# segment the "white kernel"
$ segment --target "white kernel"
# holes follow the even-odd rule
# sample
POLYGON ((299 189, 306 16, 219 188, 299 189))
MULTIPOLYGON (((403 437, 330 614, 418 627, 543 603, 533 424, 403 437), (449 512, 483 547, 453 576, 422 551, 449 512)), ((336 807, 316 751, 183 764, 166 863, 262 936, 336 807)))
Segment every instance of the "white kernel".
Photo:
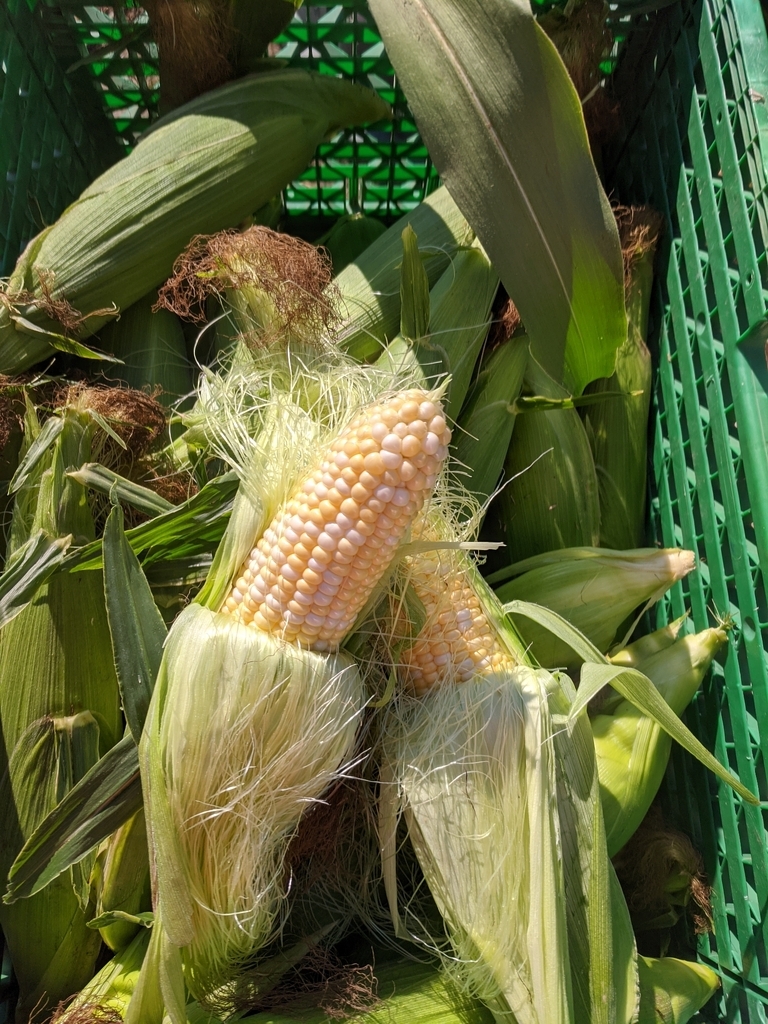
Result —
POLYGON ((332 523, 327 523, 324 529, 324 533, 332 538, 337 540, 345 535, 345 531, 339 526, 337 522, 330 522, 332 523))
POLYGON ((336 476, 328 472, 324 472, 322 480, 322 484, 329 489, 335 486, 336 476))
POLYGON ((398 507, 403 507, 408 504, 411 496, 409 492, 406 488, 397 488, 394 492, 392 499, 392 504, 398 507))
POLYGON ((338 469, 342 470, 349 465, 349 457, 342 451, 337 451, 334 456, 334 462, 338 469))
MULTIPOLYGON (((297 602, 299 605, 308 607, 312 605, 315 599, 314 595, 304 593, 298 590, 296 590, 293 596, 293 601, 297 602)), ((291 607, 290 602, 288 607, 291 607)))
POLYGON ((351 495, 351 488, 349 484, 340 477, 336 481, 334 489, 343 499, 351 495))
MULTIPOLYGON (((338 584, 333 584, 326 579, 317 589, 319 592, 325 595, 335 595, 338 591, 338 584)), ((330 573, 326 573, 326 577, 333 575, 330 573)), ((339 582, 341 582, 341 578, 339 578, 339 582)))
POLYGON ((339 512, 336 517, 335 521, 342 531, 346 531, 350 529, 355 525, 355 521, 343 512, 339 512))
POLYGON ((429 455, 435 455, 440 447, 440 439, 436 433, 428 432, 422 443, 422 450, 429 455))
POLYGON ((402 441, 395 433, 390 433, 385 436, 381 442, 382 451, 387 451, 400 454, 402 441))
POLYGON ((321 548, 325 551, 333 551, 336 547, 336 542, 333 538, 329 536, 327 532, 323 531, 317 538, 317 546, 321 548))
POLYGON ((289 544, 294 545, 300 542, 301 536, 301 532, 298 532, 290 526, 285 531, 283 537, 287 540, 289 544))
POLYGON ((377 487, 374 493, 376 499, 382 502, 387 503, 393 500, 395 489, 389 486, 383 485, 377 487))
POLYGON ((315 485, 314 492, 315 496, 321 501, 327 498, 328 490, 329 488, 325 486, 321 481, 315 485))
POLYGON ((360 548, 365 542, 365 538, 362 533, 355 529, 350 529, 346 534, 346 539, 353 545, 360 548))
POLYGON ((381 461, 386 469, 391 470, 395 470, 399 468, 403 461, 402 455, 398 453, 387 451, 382 451, 380 455, 381 461))
POLYGON ((338 587, 343 581, 343 576, 335 572, 330 569, 326 569, 324 576, 324 581, 319 589, 325 586, 329 586, 334 588, 335 591, 338 587))
POLYGON ((428 422, 439 413, 437 407, 432 401, 425 401, 420 404, 419 411, 420 418, 428 422))
POLYGON ((282 566, 281 571, 281 575, 286 579, 294 583, 299 578, 300 574, 289 565, 287 564, 282 566))
POLYGON ((326 564, 311 556, 307 563, 307 568, 322 576, 326 573, 326 564))
POLYGON ((377 441, 381 443, 388 433, 388 426, 382 421, 374 423, 371 429, 371 436, 377 441))
POLYGON ((314 595, 314 604, 318 607, 327 607, 335 598, 336 594, 326 594, 319 591, 314 595))
POLYGON ((321 626, 324 624, 326 617, 312 613, 308 613, 305 618, 307 624, 311 626, 321 626))

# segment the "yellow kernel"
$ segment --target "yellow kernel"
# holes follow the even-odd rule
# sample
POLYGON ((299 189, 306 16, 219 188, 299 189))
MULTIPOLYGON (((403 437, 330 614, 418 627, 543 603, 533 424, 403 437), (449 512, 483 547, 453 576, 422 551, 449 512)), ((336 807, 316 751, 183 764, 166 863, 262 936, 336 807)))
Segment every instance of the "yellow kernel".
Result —
POLYGON ((377 451, 365 455, 365 469, 368 473, 379 477, 385 470, 386 466, 382 459, 381 453, 377 451))
POLYGON ((359 502, 366 501, 370 495, 370 491, 361 484, 357 483, 351 488, 351 498, 359 502))
POLYGON ((359 504, 355 499, 351 497, 345 499, 340 506, 340 512, 352 518, 356 518, 358 514, 362 515, 359 504))
POLYGON ((409 435, 403 439, 401 451, 404 458, 409 459, 417 455, 421 450, 421 443, 420 439, 412 434, 409 435))
POLYGON ((337 511, 337 506, 330 500, 326 499, 321 502, 319 508, 325 522, 335 519, 337 511))

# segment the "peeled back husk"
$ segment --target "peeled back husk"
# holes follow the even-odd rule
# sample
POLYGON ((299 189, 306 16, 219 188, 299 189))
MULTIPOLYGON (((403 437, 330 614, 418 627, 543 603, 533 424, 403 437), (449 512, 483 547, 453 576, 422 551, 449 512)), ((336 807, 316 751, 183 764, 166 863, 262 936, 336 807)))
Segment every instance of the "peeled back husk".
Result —
POLYGON ((183 611, 171 629, 140 750, 143 775, 149 780, 148 819, 157 881, 156 914, 171 944, 181 949, 187 986, 201 1000, 222 989, 248 958, 271 938, 285 892, 283 860, 289 838, 303 812, 321 796, 351 752, 366 693, 358 670, 345 655, 321 655, 284 644, 227 616, 193 604, 183 611))
MULTIPOLYGON (((611 714, 599 714, 591 721, 597 761, 608 849, 611 857, 620 850, 642 822, 661 784, 671 752, 672 740, 667 732, 628 701, 621 701, 611 714)), ((655 685, 664 699, 677 715, 681 714, 693 698, 717 653, 728 641, 724 629, 708 629, 694 635, 686 636, 641 662, 637 666, 655 685)))
MULTIPOLYGON (((673 584, 687 575, 695 566, 694 553, 678 549, 641 549, 619 552, 596 548, 571 548, 530 558, 496 574, 491 580, 517 572, 515 578, 496 587, 497 595, 502 602, 521 600, 543 605, 567 619, 603 653, 622 638, 615 635, 631 614, 658 601, 673 584)), ((568 645, 541 627, 518 616, 512 616, 523 639, 532 646, 532 654, 542 666, 549 668, 574 664, 579 660, 568 645)))
POLYGON ((195 234, 207 234, 234 227, 272 197, 306 167, 318 143, 339 127, 387 118, 390 108, 372 91, 341 79, 292 69, 249 76, 203 95, 156 122, 132 153, 100 176, 52 225, 30 242, 12 274, 0 314, 0 373, 17 373, 52 353, 57 342, 44 334, 62 335, 62 324, 51 316, 51 300, 64 300, 77 311, 76 335, 86 338, 169 276, 174 260, 195 234))
MULTIPOLYGON (((546 693, 538 673, 521 668, 481 677, 463 685, 442 685, 422 699, 394 710, 385 729, 385 766, 382 782, 382 835, 389 900, 396 926, 414 932, 425 926, 407 916, 400 917, 391 866, 388 874, 387 837, 395 838, 393 812, 402 805, 409 835, 431 893, 441 913, 453 947, 454 968, 466 989, 484 1001, 499 1022, 513 1017, 520 1024, 555 1024, 573 1019, 563 884, 557 836, 555 763, 546 693)), ((432 940, 439 947, 442 936, 432 940)))

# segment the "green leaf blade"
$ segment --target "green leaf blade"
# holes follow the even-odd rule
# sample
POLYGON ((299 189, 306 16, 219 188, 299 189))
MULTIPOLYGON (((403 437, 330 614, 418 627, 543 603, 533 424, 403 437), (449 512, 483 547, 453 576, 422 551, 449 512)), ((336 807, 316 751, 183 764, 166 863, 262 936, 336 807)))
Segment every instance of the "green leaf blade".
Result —
POLYGON ((108 517, 103 537, 105 598, 116 669, 126 721, 136 743, 140 738, 160 664, 167 630, 140 565, 126 538, 121 506, 115 506, 108 517))
POLYGON ((45 888, 48 883, 81 859, 142 807, 142 795, 137 748, 131 736, 126 736, 109 751, 67 794, 64 798, 34 831, 15 860, 8 877, 8 890, 2 901, 9 903, 31 896, 45 888))
POLYGON ((613 215, 594 168, 577 95, 556 50, 536 23, 526 0, 371 0, 372 11, 429 151, 452 196, 473 227, 520 312, 538 359, 576 395, 593 379, 612 374, 616 351, 626 337, 621 253, 613 215))

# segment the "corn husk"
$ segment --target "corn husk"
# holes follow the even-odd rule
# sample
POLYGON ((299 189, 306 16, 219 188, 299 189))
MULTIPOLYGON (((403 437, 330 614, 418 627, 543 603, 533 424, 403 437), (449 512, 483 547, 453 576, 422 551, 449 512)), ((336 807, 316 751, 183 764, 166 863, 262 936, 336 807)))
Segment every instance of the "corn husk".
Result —
MULTIPOLYGON (((617 640, 617 631, 634 612, 651 606, 675 583, 694 569, 695 561, 693 553, 676 549, 639 549, 623 552, 594 548, 572 548, 528 559, 489 578, 493 583, 513 572, 518 574, 516 578, 495 587, 497 595, 502 602, 522 600, 540 604, 563 616, 587 637, 601 652, 609 650, 617 640)), ((531 647, 532 654, 542 666, 550 668, 572 664, 577 660, 569 647, 546 630, 521 618, 513 617, 521 636, 531 647)))
POLYGON ((477 358, 487 335, 491 305, 498 286, 498 278, 482 248, 476 243, 454 255, 448 268, 429 292, 429 324, 426 336, 407 340, 401 333, 389 344, 377 361, 377 365, 397 375, 408 371, 426 387, 434 387, 450 374, 444 407, 447 416, 455 419, 463 403, 477 358))
MULTIPOLYGON (((499 499, 504 520, 505 540, 512 561, 557 549, 581 546, 596 546, 598 542, 600 517, 597 480, 593 458, 580 416, 574 407, 527 411, 518 417, 504 467, 508 483, 501 492, 499 499)), ((552 381, 531 357, 526 370, 525 387, 532 394, 556 400, 567 398, 567 392, 552 381)))
POLYGON ((387 230, 382 221, 356 213, 341 216, 329 231, 317 240, 315 244, 325 246, 331 256, 334 275, 338 275, 343 269, 355 260, 387 230))
POLYGON ((96 1024, 109 1019, 106 1012, 111 1011, 118 1020, 124 1017, 136 986, 150 939, 150 931, 142 929, 131 942, 104 965, 83 987, 71 1003, 55 1020, 57 1024, 96 1024))
POLYGON ((397 221, 334 279, 331 287, 340 295, 343 321, 336 337, 339 344, 354 358, 361 361, 374 361, 386 343, 397 335, 400 324, 400 270, 402 259, 402 232, 408 223, 418 237, 423 263, 430 285, 434 285, 447 268, 452 254, 472 243, 475 235, 444 186, 429 196, 414 210, 397 221))
POLYGON ((107 351, 121 360, 123 364, 112 373, 127 386, 138 390, 159 391, 158 399, 169 406, 193 389, 192 368, 187 357, 186 344, 181 324, 171 313, 163 309, 154 312, 152 308, 158 296, 153 292, 134 303, 123 312, 118 319, 104 327, 99 336, 100 345, 107 351))
MULTIPOLYGON (((593 718, 592 722, 608 848, 611 856, 619 851, 640 825, 659 789, 671 752, 672 740, 668 733, 627 701, 621 701, 611 714, 601 714, 593 718)), ((728 641, 724 629, 709 629, 693 635, 686 636, 639 663, 637 667, 651 680, 675 713, 680 715, 693 698, 717 653, 728 641)))
POLYGON ((679 636, 680 630, 687 617, 687 613, 667 625, 642 637, 610 655, 610 660, 613 664, 634 668, 638 666, 653 655, 673 645, 679 636))
MULTIPOLYGON (((104 583, 100 571, 77 574, 57 573, 40 586, 30 603, 0 629, 0 713, 3 761, 10 766, 0 804, 3 822, 0 872, 4 878, 17 854, 37 826, 95 761, 122 737, 119 693, 105 608, 104 583)), ((80 988, 91 975, 101 942, 99 935, 85 926, 93 911, 89 879, 93 858, 89 857, 33 897, 10 905, 0 904, 0 921, 20 987, 19 1021, 37 1005, 50 1007, 80 988)), ((42 430, 31 405, 27 414, 25 448, 18 476, 11 545, 12 553, 37 530, 51 537, 71 536, 79 544, 94 539, 95 529, 84 486, 66 474, 67 468, 90 460, 104 437, 104 419, 88 409, 87 392, 49 418, 42 430), (43 429, 51 440, 46 446, 43 429)))
POLYGON ((720 986, 720 980, 714 972, 704 964, 667 957, 656 959, 638 956, 641 1000, 638 1024, 686 1024, 709 1000, 720 986))
MULTIPOLYGON (((95 917, 115 913, 133 916, 151 911, 151 894, 146 825, 144 811, 140 810, 114 833, 106 843, 98 870, 100 876, 95 917)), ((120 952, 129 945, 141 927, 140 923, 122 919, 116 919, 98 929, 108 948, 120 952)))
POLYGON ((648 476, 647 439, 652 379, 651 355, 645 343, 653 281, 653 266, 660 218, 650 210, 631 210, 634 228, 645 228, 649 233, 629 256, 625 274, 625 302, 628 320, 627 339, 617 352, 616 370, 612 376, 592 383, 586 393, 623 392, 625 397, 611 397, 589 407, 585 414, 585 422, 597 473, 600 502, 600 546, 624 550, 639 545, 644 537, 646 481, 648 476))
POLYGON ((453 950, 468 990, 483 1000, 500 1022, 512 1015, 521 1024, 571 1020, 572 1001, 563 887, 557 856, 556 783, 550 719, 541 677, 522 667, 510 678, 479 678, 468 686, 441 686, 422 702, 418 702, 387 729, 384 787, 395 790, 388 799, 401 802, 412 842, 428 884, 450 934, 453 950))
POLYGON ((86 339, 119 311, 131 305, 169 276, 174 260, 193 235, 233 227, 277 193, 307 165, 319 141, 339 126, 388 117, 388 107, 371 91, 343 80, 296 70, 282 70, 245 78, 208 93, 157 122, 130 155, 99 177, 57 221, 29 243, 10 278, 0 316, 0 372, 17 373, 50 354, 62 335, 61 308, 56 314, 56 301, 69 303, 72 332, 86 339))
POLYGON ((453 450, 462 474, 462 483, 479 501, 485 502, 494 491, 501 475, 516 419, 515 402, 521 392, 528 355, 528 339, 524 336, 510 337, 484 361, 458 418, 458 430, 454 433, 453 450))

